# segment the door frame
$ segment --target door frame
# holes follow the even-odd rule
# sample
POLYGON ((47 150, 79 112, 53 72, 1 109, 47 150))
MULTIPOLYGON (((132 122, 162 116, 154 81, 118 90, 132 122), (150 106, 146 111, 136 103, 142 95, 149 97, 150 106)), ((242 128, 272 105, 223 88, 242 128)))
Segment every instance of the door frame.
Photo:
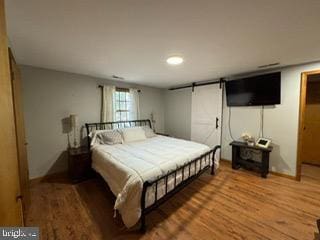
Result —
POLYGON ((0 199, 0 210, 1 214, 0 223, 1 226, 23 226, 23 217, 21 200, 20 195, 20 187, 19 176, 17 147, 15 127, 15 120, 12 93, 12 87, 10 71, 8 46, 8 42, 6 28, 5 9, 4 0, 0 0, 0 86, 1 84, 0 93, 0 106, 1 104, 0 113, 1 117, 0 122, 0 132, 1 130, 0 139, 1 143, 0 150, 2 159, 1 160, 1 167, 5 169, 10 169, 10 171, 0 171, 0 185, 1 191, 6 194, 1 194, 0 199))
POLYGON ((320 70, 316 70, 312 71, 302 72, 301 76, 300 91, 300 99, 299 114, 299 118, 298 139, 297 154, 296 175, 296 180, 299 181, 301 180, 301 176, 302 156, 302 138, 304 129, 305 121, 305 113, 306 103, 307 89, 307 85, 308 77, 312 75, 320 74, 320 70))

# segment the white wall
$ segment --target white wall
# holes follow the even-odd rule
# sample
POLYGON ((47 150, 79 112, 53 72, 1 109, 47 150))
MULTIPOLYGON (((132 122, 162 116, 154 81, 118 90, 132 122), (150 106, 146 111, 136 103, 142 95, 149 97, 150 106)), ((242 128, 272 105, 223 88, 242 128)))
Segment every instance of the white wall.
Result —
MULTIPOLYGON (((80 75, 54 71, 44 69, 22 66, 22 75, 23 95, 26 125, 30 174, 31 178, 41 176, 49 172, 59 171, 66 168, 66 161, 67 135, 63 132, 62 121, 72 113, 79 114, 80 123, 100 121, 100 99, 101 95, 97 85, 111 82, 106 80, 80 75)), ((291 175, 295 175, 296 168, 300 80, 302 72, 320 69, 320 63, 290 67, 282 69, 282 95, 281 104, 274 107, 266 107, 264 113, 264 136, 272 139, 274 146, 270 161, 270 170, 291 175)), ((191 122, 191 89, 169 91, 153 88, 138 86, 142 90, 141 97, 141 118, 149 118, 151 111, 155 111, 156 125, 156 131, 168 133, 173 136, 190 140, 191 122)), ((238 107, 232 109, 232 132, 235 138, 239 138, 242 132, 248 132, 257 137, 259 132, 260 116, 260 107, 238 107)), ((222 149, 222 158, 231 160, 231 149, 228 144, 232 142, 227 129, 228 109, 224 103, 223 112, 222 149)), ((129 85, 122 83, 116 85, 125 87, 129 85)))
MULTIPOLYGON (((264 114, 264 137, 272 139, 274 148, 270 156, 270 170, 294 176, 296 175, 297 146, 298 136, 299 112, 300 88, 301 74, 302 72, 320 69, 320 63, 313 63, 315 64, 310 64, 285 68, 281 70, 282 74, 281 87, 281 104, 273 107, 265 107, 264 114)), ((243 132, 250 132, 253 136, 258 137, 260 120, 260 107, 232 107, 231 127, 234 138, 239 138, 243 132)), ((231 160, 231 148, 228 144, 232 141, 228 132, 228 108, 225 104, 223 109, 224 117, 222 140, 222 158, 231 160)))
MULTIPOLYGON (((296 172, 297 146, 298 136, 299 106, 301 72, 310 71, 320 69, 320 63, 313 63, 304 65, 288 67, 282 69, 281 104, 275 106, 265 107, 264 114, 264 136, 272 140, 274 148, 270 157, 270 170, 277 172, 295 176, 296 172)), ((191 109, 191 89, 185 89, 183 94, 176 91, 166 92, 165 96, 166 100, 165 109, 165 124, 166 132, 173 135, 186 137, 190 136, 191 122, 188 117, 189 112, 180 109, 191 109), (172 96, 175 92, 177 96, 172 96), (178 123, 182 120, 182 124, 178 123), (186 121, 183 119, 189 119, 186 121)), ((232 107, 232 112, 231 127, 234 138, 239 138, 243 132, 251 133, 254 137, 258 137, 260 126, 260 115, 261 107, 232 107)), ((226 100, 224 95, 222 138, 222 159, 231 160, 231 148, 229 144, 232 140, 229 135, 228 128, 228 121, 229 109, 226 105, 226 100)))
POLYGON ((176 90, 171 91, 166 89, 165 96, 165 130, 168 135, 175 137, 190 140, 191 136, 191 99, 192 95, 190 89, 182 89, 176 90))
MULTIPOLYGON (((63 119, 67 118, 72 113, 78 114, 81 126, 87 122, 100 122, 101 96, 101 91, 97 86, 100 84, 108 84, 112 83, 121 87, 129 87, 130 85, 124 83, 105 80, 82 75, 61 72, 44 69, 25 66, 21 66, 22 78, 22 87, 27 143, 28 141, 28 154, 30 178, 38 177, 50 173, 65 170, 67 165, 67 156, 65 151, 68 145, 68 139, 64 129, 63 119)), ((136 86, 141 89, 140 100, 141 118, 150 118, 151 111, 155 112, 156 124, 156 130, 160 132, 164 132, 164 90, 150 87, 136 86)))

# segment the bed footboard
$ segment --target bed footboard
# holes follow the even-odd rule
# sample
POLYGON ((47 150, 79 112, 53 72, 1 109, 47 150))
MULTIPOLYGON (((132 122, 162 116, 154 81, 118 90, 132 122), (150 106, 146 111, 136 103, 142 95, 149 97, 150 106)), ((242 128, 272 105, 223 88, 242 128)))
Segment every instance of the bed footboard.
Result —
POLYGON ((214 162, 216 151, 221 147, 218 145, 211 150, 200 156, 196 158, 184 165, 152 181, 147 181, 143 183, 143 186, 141 198, 141 217, 140 222, 141 220, 140 230, 144 232, 146 229, 146 225, 145 218, 147 214, 156 208, 182 189, 199 176, 210 168, 210 164, 202 168, 202 161, 209 158, 209 162, 212 161, 211 171, 211 175, 215 175, 215 167, 214 162), (155 185, 154 198, 154 202, 150 205, 146 207, 146 201, 147 189, 153 185, 155 185), (165 184, 165 193, 162 197, 158 199, 158 186, 163 180, 165 184), (173 189, 169 192, 168 181, 169 176, 174 176, 174 185, 173 189), (177 174, 180 170, 182 174, 182 180, 177 184, 177 174), (194 175, 191 174, 191 167, 194 166, 194 175), (197 170, 197 166, 200 166, 198 173, 197 170), (185 172, 189 173, 185 176, 185 172))

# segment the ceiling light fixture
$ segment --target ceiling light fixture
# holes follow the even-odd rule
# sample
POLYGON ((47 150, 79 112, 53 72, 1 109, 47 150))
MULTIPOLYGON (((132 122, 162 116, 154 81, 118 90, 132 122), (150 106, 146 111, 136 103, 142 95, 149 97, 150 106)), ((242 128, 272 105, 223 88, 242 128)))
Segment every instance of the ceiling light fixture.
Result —
POLYGON ((184 62, 182 61, 184 61, 182 57, 176 56, 171 56, 173 57, 169 57, 167 60, 167 63, 171 65, 178 65, 182 63, 184 62))

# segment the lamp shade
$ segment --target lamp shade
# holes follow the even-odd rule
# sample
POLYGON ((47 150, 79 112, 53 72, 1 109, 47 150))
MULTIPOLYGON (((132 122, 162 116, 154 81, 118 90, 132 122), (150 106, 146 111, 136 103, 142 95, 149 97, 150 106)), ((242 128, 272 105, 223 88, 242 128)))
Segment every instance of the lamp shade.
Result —
POLYGON ((76 114, 72 114, 71 113, 70 118, 71 127, 74 128, 78 126, 78 116, 76 114))

